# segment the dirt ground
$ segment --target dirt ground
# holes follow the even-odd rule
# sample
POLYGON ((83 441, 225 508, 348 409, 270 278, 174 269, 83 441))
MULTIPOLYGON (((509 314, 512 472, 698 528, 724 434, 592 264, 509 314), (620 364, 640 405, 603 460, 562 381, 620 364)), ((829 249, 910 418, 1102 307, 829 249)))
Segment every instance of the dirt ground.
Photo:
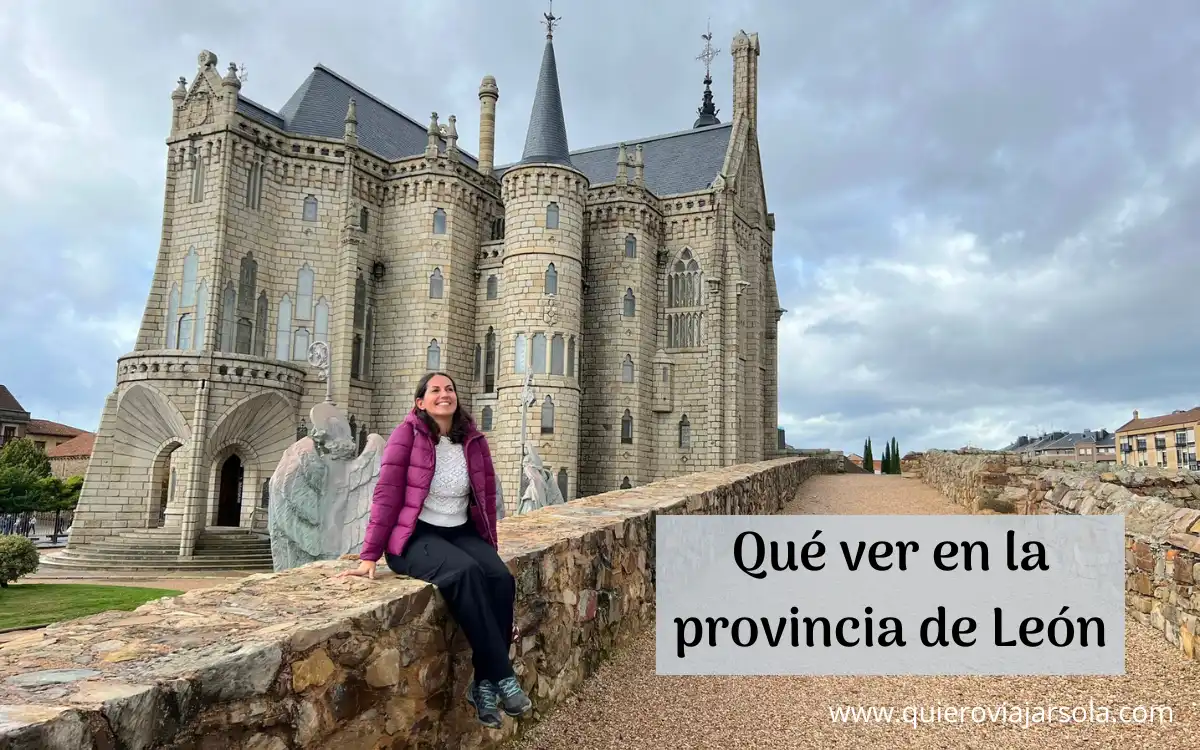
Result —
MULTIPOLYGON (((1126 630, 1126 675, 1121 677, 703 677, 656 676, 654 632, 647 632, 593 675, 579 696, 554 710, 511 746, 512 750, 646 750, 856 748, 919 749, 1008 748, 1095 748, 1196 747, 1200 741, 1200 664, 1187 661, 1155 631, 1129 619, 1126 630), (1095 706, 1113 707, 1112 723, 1007 724, 989 720, 977 724, 970 716, 975 706, 998 713, 1000 705, 1019 719, 1015 708, 1063 706, 1093 711, 1095 706), (894 707, 893 722, 835 721, 830 710, 841 706, 894 707), (1143 713, 1129 714, 1144 723, 1117 723, 1116 707, 1164 706, 1173 709, 1173 723, 1147 723, 1143 713), (938 707, 966 707, 964 722, 929 721, 938 707), (916 727, 902 721, 904 708, 912 706, 916 727)), ((816 476, 804 484, 784 512, 800 514, 950 514, 962 512, 916 478, 878 475, 816 476)))

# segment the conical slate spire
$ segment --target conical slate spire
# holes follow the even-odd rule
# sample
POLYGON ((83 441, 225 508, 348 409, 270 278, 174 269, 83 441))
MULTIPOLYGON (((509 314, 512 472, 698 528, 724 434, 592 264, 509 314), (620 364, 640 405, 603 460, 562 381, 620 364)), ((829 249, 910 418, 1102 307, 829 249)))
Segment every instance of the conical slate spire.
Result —
POLYGON ((521 163, 552 163, 571 166, 565 122, 559 87, 555 57, 551 36, 548 32, 521 163))
POLYGON ((705 86, 702 105, 697 111, 699 116, 692 127, 697 128, 720 124, 720 120, 716 116, 718 111, 715 107, 711 86, 712 80, 711 75, 706 75, 704 82, 705 86))

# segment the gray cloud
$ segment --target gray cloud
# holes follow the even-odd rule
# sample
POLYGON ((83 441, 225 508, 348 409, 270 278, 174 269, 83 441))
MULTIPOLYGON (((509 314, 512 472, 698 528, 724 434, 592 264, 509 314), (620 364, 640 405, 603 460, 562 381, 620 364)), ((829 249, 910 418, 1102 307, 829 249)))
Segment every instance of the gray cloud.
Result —
MULTIPOLYGON (((718 46, 725 49, 737 28, 760 32, 760 133, 769 204, 776 217, 776 274, 784 315, 780 337, 781 420, 791 443, 858 450, 867 433, 912 448, 1002 443, 1034 427, 1116 427, 1135 407, 1148 414, 1196 405, 1194 303, 1200 265, 1193 238, 1200 236, 1200 101, 1194 95, 1200 60, 1193 41, 1200 30, 1191 2, 1004 2, 905 3, 662 2, 559 2, 555 9, 564 19, 556 43, 570 141, 576 147, 688 128, 700 101, 699 35, 710 14, 718 46)), ((478 81, 487 72, 500 82, 497 161, 519 157, 541 46, 541 2, 362 3, 347 15, 312 0, 277 8, 224 0, 195 11, 178 4, 142 2, 54 3, 18 0, 0 6, 0 136, 9 148, 0 165, 0 378, 38 415, 95 428, 117 356, 132 347, 157 249, 171 89, 178 75, 191 75, 202 47, 247 65, 245 95, 277 109, 319 61, 421 120, 432 110, 457 115, 461 142, 475 151, 478 81)), ((714 90, 723 120, 731 116, 728 52, 716 60, 714 90)))

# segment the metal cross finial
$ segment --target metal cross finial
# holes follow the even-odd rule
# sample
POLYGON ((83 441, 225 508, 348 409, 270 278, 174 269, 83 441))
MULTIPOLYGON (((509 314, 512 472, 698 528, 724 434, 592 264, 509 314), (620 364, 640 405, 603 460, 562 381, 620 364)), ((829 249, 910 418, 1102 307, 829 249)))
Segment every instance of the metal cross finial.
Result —
POLYGON ((543 22, 547 29, 547 38, 552 38, 554 29, 562 18, 554 16, 552 7, 553 3, 553 0, 549 0, 549 11, 550 12, 543 14, 544 22, 543 22))
POLYGON ((711 29, 710 21, 706 24, 707 32, 700 37, 705 40, 705 45, 702 53, 695 58, 705 63, 706 73, 706 77, 710 75, 711 62, 720 51, 719 49, 713 47, 711 43, 713 36, 711 29))
POLYGON ((333 404, 330 356, 330 349, 326 342, 318 340, 310 345, 307 352, 307 361, 319 371, 326 382, 325 402, 333 404))

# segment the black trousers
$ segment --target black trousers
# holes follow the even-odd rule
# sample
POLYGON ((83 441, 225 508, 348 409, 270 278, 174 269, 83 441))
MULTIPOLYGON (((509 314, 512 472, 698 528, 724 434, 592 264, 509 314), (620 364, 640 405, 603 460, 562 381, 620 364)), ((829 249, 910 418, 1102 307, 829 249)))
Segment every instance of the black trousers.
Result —
POLYGON ((509 658, 514 612, 515 580, 495 549, 481 538, 471 522, 455 527, 439 527, 418 520, 402 555, 386 554, 387 566, 396 573, 430 582, 437 586, 451 614, 462 629, 472 648, 475 679, 497 682, 514 674, 509 658))

